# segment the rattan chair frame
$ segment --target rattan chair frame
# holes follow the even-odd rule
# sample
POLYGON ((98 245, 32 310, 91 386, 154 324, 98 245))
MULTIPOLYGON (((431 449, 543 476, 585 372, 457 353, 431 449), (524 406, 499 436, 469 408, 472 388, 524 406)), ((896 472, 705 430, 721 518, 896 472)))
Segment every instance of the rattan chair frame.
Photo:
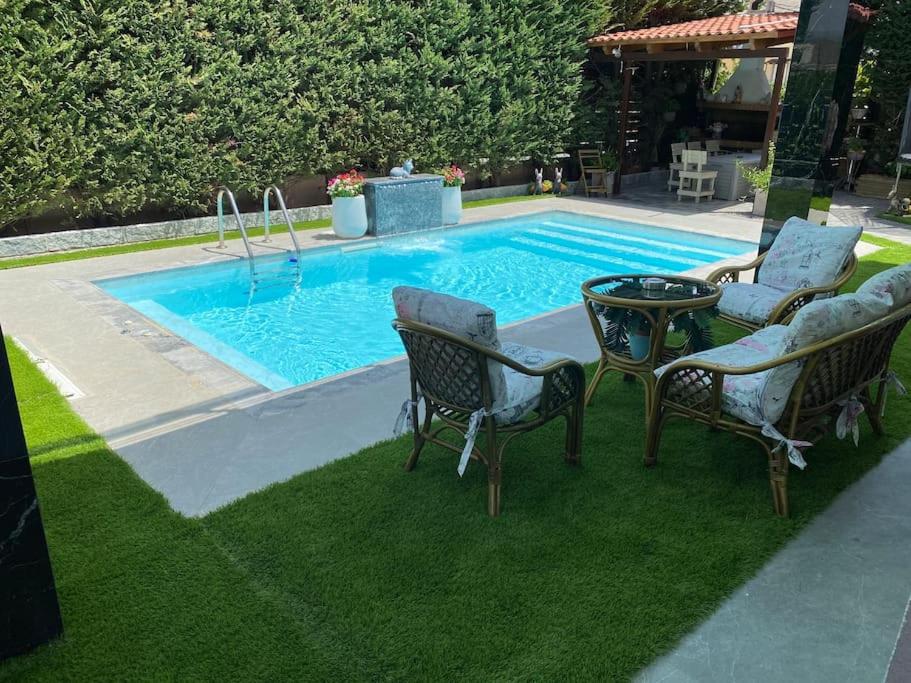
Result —
POLYGON ((752 374, 797 361, 804 364, 790 395, 786 409, 775 427, 786 439, 803 439, 820 438, 830 431, 843 402, 854 396, 864 405, 864 411, 875 433, 883 434, 882 416, 891 352, 899 336, 911 317, 911 303, 876 322, 790 354, 748 367, 732 367, 697 359, 682 358, 672 364, 657 382, 648 426, 644 462, 649 467, 657 464, 661 433, 668 419, 677 417, 705 424, 714 430, 721 430, 752 439, 761 445, 768 459, 774 512, 783 518, 789 515, 787 484, 789 462, 786 450, 762 434, 760 428, 723 413, 721 407, 722 390, 725 376, 752 374))
POLYGON ((577 465, 581 463, 585 380, 583 367, 574 360, 564 359, 536 368, 526 367, 501 353, 444 330, 411 320, 398 318, 392 324, 402 339, 409 360, 411 397, 411 423, 413 427, 413 448, 404 466, 407 472, 414 468, 425 445, 431 443, 458 453, 462 453, 462 446, 440 438, 442 433, 451 430, 464 437, 468 431, 470 414, 480 409, 486 410, 477 439, 484 445, 475 445, 470 458, 485 464, 488 472, 488 515, 499 517, 501 504, 502 463, 504 450, 516 436, 532 431, 558 417, 566 419, 564 458, 567 463, 577 465), (498 425, 492 413, 494 400, 487 361, 495 361, 519 373, 543 379, 540 405, 532 417, 513 424, 498 425), (424 419, 419 421, 418 402, 424 401, 424 419))
MULTIPOLYGON (((856 256, 852 252, 835 281, 827 285, 809 288, 800 288, 787 295, 771 312, 765 322, 760 324, 721 312, 717 318, 728 323, 751 332, 770 325, 786 323, 795 315, 798 310, 819 295, 837 294, 839 289, 847 283, 856 271, 858 264, 856 256)), ((741 273, 760 268, 768 252, 764 252, 751 262, 740 266, 724 266, 712 272, 707 279, 711 282, 720 285, 733 282, 739 282, 741 273)))

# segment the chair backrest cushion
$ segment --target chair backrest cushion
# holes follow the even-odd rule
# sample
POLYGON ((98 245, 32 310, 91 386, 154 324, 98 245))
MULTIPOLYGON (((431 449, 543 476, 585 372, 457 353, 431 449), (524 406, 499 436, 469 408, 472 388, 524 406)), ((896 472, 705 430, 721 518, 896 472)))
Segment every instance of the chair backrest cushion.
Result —
POLYGON ((759 270, 758 281, 762 284, 786 291, 809 287, 825 286, 835 281, 849 259, 862 232, 862 227, 821 226, 793 216, 784 225, 769 250, 759 270))
POLYGON ((891 312, 911 302, 911 263, 906 263, 883 271, 871 277, 858 288, 857 293, 871 295, 884 301, 891 312))
POLYGON ((491 349, 499 351, 500 347, 498 338, 495 311, 482 304, 448 295, 414 287, 400 286, 393 289, 392 295, 397 317, 425 324, 442 329, 491 349))
POLYGON ((815 300, 800 309, 796 314, 788 327, 789 331, 786 352, 793 352, 862 327, 883 317, 889 313, 889 305, 885 300, 867 293, 844 294, 831 298, 815 300))
MULTIPOLYGON (((880 299, 867 295, 845 294, 836 297, 816 300, 801 308, 788 326, 778 351, 782 355, 800 350, 808 346, 862 327, 881 318, 888 313, 887 307, 880 299)), ((803 366, 803 361, 796 361, 770 369, 764 379, 761 405, 765 418, 773 424, 780 419, 787 404, 787 400, 803 366)))
MULTIPOLYGON (((404 286, 400 286, 393 289, 392 295, 397 317, 425 324, 441 329, 495 351, 501 350, 497 332, 496 315, 492 309, 479 303, 424 289, 404 286)), ((497 404, 503 401, 506 391, 503 366, 498 362, 488 359, 488 369, 493 403, 497 404)), ((452 400, 445 396, 437 396, 442 400, 452 400)))

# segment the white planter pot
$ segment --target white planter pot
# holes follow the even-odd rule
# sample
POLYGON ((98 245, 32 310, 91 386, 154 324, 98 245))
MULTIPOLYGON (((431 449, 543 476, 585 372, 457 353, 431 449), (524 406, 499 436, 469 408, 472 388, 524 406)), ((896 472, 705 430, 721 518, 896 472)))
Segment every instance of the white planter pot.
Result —
POLYGON ((337 197, 332 199, 332 224, 333 230, 338 237, 346 239, 352 239, 364 236, 367 230, 367 217, 365 199, 363 195, 352 197, 337 197))
POLYGON ((442 197, 442 220, 444 225, 454 225, 460 222, 462 211, 461 187, 444 187, 442 197))
POLYGON ((765 214, 768 196, 768 192, 763 190, 756 190, 755 193, 752 212, 754 216, 764 216, 765 214))

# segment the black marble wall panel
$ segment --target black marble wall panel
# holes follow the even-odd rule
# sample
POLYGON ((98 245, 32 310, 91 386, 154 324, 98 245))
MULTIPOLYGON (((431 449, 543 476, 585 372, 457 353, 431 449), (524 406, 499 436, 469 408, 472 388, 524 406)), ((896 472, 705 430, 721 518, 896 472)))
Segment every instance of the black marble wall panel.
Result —
POLYGON ((856 42, 857 38, 849 32, 846 42, 849 0, 803 0, 782 109, 777 145, 760 247, 761 252, 769 247, 786 219, 796 215, 818 223, 825 222, 834 186, 836 140, 838 129, 843 130, 848 108, 839 105, 839 88, 847 87, 845 75, 855 73, 860 52, 856 42))
POLYGON ((0 660, 25 652, 62 634, 62 623, 44 531, 12 380, 11 370, 0 329, 0 660))

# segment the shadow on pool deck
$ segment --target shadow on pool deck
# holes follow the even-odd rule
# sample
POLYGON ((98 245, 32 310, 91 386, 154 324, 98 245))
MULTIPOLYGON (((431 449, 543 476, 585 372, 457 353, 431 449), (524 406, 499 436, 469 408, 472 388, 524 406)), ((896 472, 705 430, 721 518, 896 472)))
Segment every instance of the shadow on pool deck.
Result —
MULTIPOLYGON (((173 422, 144 435, 142 424, 127 425, 110 435, 112 445, 146 482, 164 495, 174 509, 188 516, 200 516, 252 492, 350 454, 372 444, 392 437, 395 418, 409 391, 407 363, 401 358, 276 394, 238 394, 239 401, 213 401, 208 404, 183 408, 175 418, 196 415, 194 423, 173 422)), ((501 329, 501 339, 562 351, 587 363, 597 359, 598 352, 588 319, 579 305, 501 329)))

